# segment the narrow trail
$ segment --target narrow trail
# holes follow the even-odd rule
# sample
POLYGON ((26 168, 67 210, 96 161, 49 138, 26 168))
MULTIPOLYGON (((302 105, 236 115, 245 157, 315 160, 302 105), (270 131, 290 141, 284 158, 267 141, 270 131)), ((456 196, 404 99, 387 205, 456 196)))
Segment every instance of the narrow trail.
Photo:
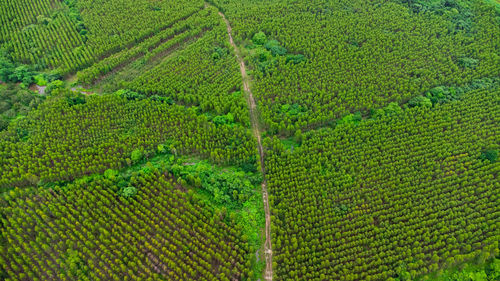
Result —
POLYGON ((270 209, 268 200, 267 181, 265 176, 264 153, 261 141, 261 132, 255 100, 251 91, 249 84, 250 79, 247 74, 244 62, 240 52, 233 40, 232 33, 232 29, 229 22, 223 13, 219 11, 219 15, 222 17, 226 24, 230 43, 234 49, 237 58, 240 65, 240 70, 243 83, 243 88, 246 94, 248 104, 250 113, 252 129, 254 135, 258 143, 258 149, 260 157, 260 166, 263 177, 262 188, 262 193, 265 212, 265 242, 264 246, 266 265, 264 276, 264 279, 268 281, 272 281, 273 277, 272 264, 272 248, 270 226, 271 228, 270 209))

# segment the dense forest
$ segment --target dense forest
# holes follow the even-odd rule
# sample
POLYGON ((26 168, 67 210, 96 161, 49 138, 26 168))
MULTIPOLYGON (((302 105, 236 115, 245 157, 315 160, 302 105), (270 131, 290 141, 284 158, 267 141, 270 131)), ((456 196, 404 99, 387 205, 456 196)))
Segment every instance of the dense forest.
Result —
POLYGON ((435 86, 459 86, 479 78, 499 76, 500 54, 500 28, 497 11, 481 1, 421 1, 424 5, 429 2, 440 2, 440 5, 426 7, 419 12, 407 8, 413 1, 402 4, 397 1, 326 1, 322 0, 304 1, 259 1, 255 0, 235 1, 214 0, 215 4, 223 10, 232 23, 236 40, 247 48, 255 79, 254 91, 258 98, 263 121, 271 134, 293 135, 297 130, 306 130, 327 124, 350 113, 360 112, 365 115, 369 110, 385 106, 391 102, 403 103, 435 86), (260 32, 282 44, 280 52, 273 52, 272 47, 264 45, 264 51, 254 47, 253 35, 260 32), (298 62, 289 55, 302 55, 304 59, 298 62))
POLYGON ((182 0, 2 0, 0 7, 0 280, 287 280, 500 281, 500 158, 500 2, 496 0, 182 0))
POLYGON ((283 146, 278 139, 269 139, 266 165, 273 209, 278 280, 386 280, 392 276, 408 273, 413 277, 435 271, 444 266, 452 266, 474 258, 485 259, 492 255, 498 255, 499 229, 499 206, 497 174, 500 166, 496 159, 500 147, 498 141, 500 117, 500 87, 490 90, 474 90, 462 99, 432 108, 416 107, 358 122, 346 122, 333 129, 323 129, 305 134, 302 145, 291 151, 283 146), (487 154, 497 154, 493 158, 487 154))

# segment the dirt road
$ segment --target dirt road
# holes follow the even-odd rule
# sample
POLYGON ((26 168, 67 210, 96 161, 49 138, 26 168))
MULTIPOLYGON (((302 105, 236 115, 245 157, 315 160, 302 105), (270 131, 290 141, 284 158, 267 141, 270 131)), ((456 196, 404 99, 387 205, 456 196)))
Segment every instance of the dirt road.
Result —
POLYGON ((223 13, 219 12, 220 15, 226 23, 229 40, 235 51, 236 56, 240 65, 240 70, 243 82, 243 87, 249 108, 253 133, 258 143, 258 149, 260 157, 260 166, 263 177, 262 191, 265 213, 265 242, 264 249, 265 253, 266 267, 264 275, 265 280, 271 281, 273 277, 272 264, 272 248, 270 228, 271 227, 270 212, 268 198, 267 183, 265 174, 264 157, 263 148, 261 142, 261 132, 259 122, 258 113, 256 110, 256 104, 249 85, 249 79, 243 59, 239 50, 234 43, 232 35, 232 29, 229 22, 225 17, 223 13))

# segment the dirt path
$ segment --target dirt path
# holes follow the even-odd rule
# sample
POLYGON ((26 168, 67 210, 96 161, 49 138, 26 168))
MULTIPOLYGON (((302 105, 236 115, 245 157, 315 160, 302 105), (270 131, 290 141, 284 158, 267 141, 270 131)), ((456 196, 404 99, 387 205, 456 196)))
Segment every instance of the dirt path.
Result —
POLYGON ((272 262, 272 249, 270 228, 271 226, 270 211, 268 199, 267 183, 265 175, 264 154, 261 139, 261 132, 259 122, 258 113, 256 110, 256 103, 250 88, 249 83, 250 78, 248 77, 243 59, 239 50, 234 43, 232 36, 232 29, 229 22, 225 17, 223 13, 219 12, 220 15, 226 23, 229 40, 235 51, 236 56, 240 65, 240 70, 243 82, 243 88, 246 94, 248 104, 249 108, 253 133, 258 143, 258 149, 260 157, 260 166, 263 177, 262 187, 262 191, 265 213, 265 240, 264 249, 265 253, 266 267, 264 275, 264 279, 270 281, 273 279, 272 262))

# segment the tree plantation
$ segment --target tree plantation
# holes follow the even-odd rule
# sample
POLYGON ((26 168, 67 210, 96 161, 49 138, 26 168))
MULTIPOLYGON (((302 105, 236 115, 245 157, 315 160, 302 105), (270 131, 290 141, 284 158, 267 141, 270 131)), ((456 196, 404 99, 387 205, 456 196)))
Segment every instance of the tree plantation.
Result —
MULTIPOLYGON (((265 72, 254 70, 255 83, 254 92, 258 97, 264 123, 271 133, 292 135, 298 130, 310 129, 327 124, 333 120, 355 112, 368 113, 370 109, 382 107, 391 102, 403 103, 435 86, 444 85, 461 85, 478 78, 499 76, 500 55, 498 51, 500 40, 500 27, 498 23, 498 12, 483 1, 463 1, 471 24, 470 30, 465 30, 453 25, 454 17, 437 15, 444 12, 464 17, 465 11, 460 14, 453 6, 462 5, 461 1, 438 1, 445 11, 422 11, 416 12, 395 1, 335 0, 293 1, 289 0, 273 1, 242 0, 237 1, 212 0, 226 13, 233 26, 236 38, 251 54, 252 35, 260 31, 266 34, 269 39, 277 39, 290 54, 302 54, 306 61, 292 64, 287 56, 278 56, 265 72), (296 105, 302 108, 299 112, 282 110, 283 105, 296 105)), ((251 68, 256 67, 249 61, 251 68)), ((425 3, 434 1, 420 1, 425 3)))
POLYGON ((474 259, 484 260, 493 255, 498 255, 499 229, 499 198, 500 186, 497 179, 499 162, 480 158, 483 151, 499 149, 500 91, 497 84, 496 90, 478 90, 467 94, 464 99, 432 108, 416 107, 375 119, 361 121, 358 125, 351 123, 340 124, 334 129, 323 129, 305 134, 303 144, 290 153, 277 138, 269 139, 266 163, 273 212, 274 240, 279 280, 385 280, 408 273, 412 278, 474 259))
POLYGON ((0 280, 12 281, 79 280, 160 281, 164 280, 285 281, 500 281, 500 47, 500 2, 496 0, 103 0, 0 0, 0 280))
POLYGON ((46 189, 31 188, 10 190, 2 202, 2 212, 8 218, 3 220, 5 245, 2 249, 1 259, 8 269, 7 274, 14 280, 155 280, 163 279, 182 280, 222 280, 241 279, 248 276, 249 264, 247 259, 249 248, 247 242, 242 239, 240 227, 220 214, 215 213, 196 196, 190 193, 166 172, 157 169, 132 175, 125 184, 137 187, 137 194, 130 198, 117 195, 118 178, 98 178, 87 181, 80 181, 62 188, 46 189))
POLYGON ((0 170, 2 174, 0 185, 3 190, 16 186, 72 180, 85 175, 104 172, 108 168, 117 169, 135 164, 143 158, 147 158, 159 152, 159 146, 174 153, 200 155, 220 164, 231 163, 239 164, 248 163, 255 159, 255 145, 249 130, 240 126, 216 125, 208 121, 205 116, 197 116, 193 110, 151 99, 131 100, 117 94, 85 97, 81 94, 72 94, 68 93, 43 104, 30 116, 21 120, 4 132, 1 150, 0 170))

